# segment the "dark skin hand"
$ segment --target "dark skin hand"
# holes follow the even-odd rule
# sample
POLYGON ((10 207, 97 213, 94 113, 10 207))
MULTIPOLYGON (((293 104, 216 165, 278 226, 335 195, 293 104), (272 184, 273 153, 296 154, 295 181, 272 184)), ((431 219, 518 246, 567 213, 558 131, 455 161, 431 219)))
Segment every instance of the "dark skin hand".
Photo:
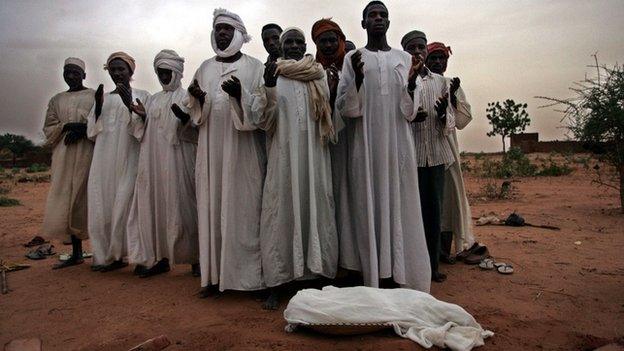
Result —
POLYGON ((205 100, 206 92, 203 91, 199 85, 199 84, 196 78, 193 82, 187 89, 190 95, 197 99, 200 103, 201 106, 203 107, 205 100))
POLYGON ((276 62, 271 61, 266 64, 265 65, 264 77, 265 87, 269 88, 277 86, 276 85, 277 79, 276 70, 277 66, 276 62))
POLYGON ((456 110, 457 106, 457 100, 456 93, 458 90, 460 86, 460 78, 456 77, 451 80, 450 89, 450 100, 452 105, 456 110))
POLYGON ((239 104, 241 103, 242 89, 241 83, 239 79, 235 76, 230 76, 232 77, 228 80, 222 83, 221 87, 223 91, 224 91, 229 95, 237 100, 239 104))
POLYGON ((416 80, 420 71, 421 71, 424 66, 424 60, 422 55, 412 55, 412 63, 409 71, 408 82, 408 92, 413 101, 413 96, 416 85, 416 80))
POLYGON ((417 111, 416 116, 414 120, 414 122, 421 123, 419 122, 424 122, 428 116, 427 112, 421 107, 419 107, 417 111))
POLYGON ((184 126, 190 119, 190 115, 186 113, 175 103, 171 105, 171 109, 174 114, 181 122, 184 126))
POLYGON ((119 94, 125 106, 132 112, 138 115, 145 121, 146 115, 146 111, 144 106, 141 101, 137 98, 135 98, 136 104, 133 103, 131 89, 122 84, 118 84, 116 90, 119 94))
POLYGON ((434 107, 437 115, 441 124, 445 125, 446 123, 446 112, 448 105, 449 101, 449 97, 448 93, 438 99, 434 107))
POLYGON ((361 53, 358 49, 351 57, 351 63, 354 70, 355 76, 356 90, 357 88, 358 92, 363 82, 364 77, 364 73, 363 70, 364 64, 361 60, 361 53))
POLYGON ((339 77, 338 68, 334 65, 336 64, 331 64, 326 71, 328 81, 328 85, 330 90, 330 105, 333 109, 335 101, 337 94, 337 88, 339 81, 339 77))
POLYGON ((100 84, 97 89, 95 93, 95 116, 96 122, 99 117, 100 117, 102 109, 103 103, 103 92, 104 88, 103 84, 100 84))

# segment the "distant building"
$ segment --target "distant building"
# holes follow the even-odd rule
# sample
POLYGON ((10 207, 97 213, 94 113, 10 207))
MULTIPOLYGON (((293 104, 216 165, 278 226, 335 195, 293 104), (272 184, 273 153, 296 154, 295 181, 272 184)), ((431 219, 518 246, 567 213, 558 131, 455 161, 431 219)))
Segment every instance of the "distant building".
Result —
POLYGON ((516 147, 521 149, 525 154, 530 153, 570 152, 574 153, 587 152, 578 141, 569 140, 565 141, 553 140, 555 141, 539 141, 539 137, 538 133, 522 133, 520 134, 514 134, 510 136, 511 147, 516 147))

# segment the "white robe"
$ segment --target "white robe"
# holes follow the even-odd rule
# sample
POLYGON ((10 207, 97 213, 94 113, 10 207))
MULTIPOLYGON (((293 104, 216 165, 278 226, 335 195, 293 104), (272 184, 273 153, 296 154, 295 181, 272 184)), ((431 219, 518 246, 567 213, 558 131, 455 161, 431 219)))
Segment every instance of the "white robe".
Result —
POLYGON ((46 137, 46 146, 52 147, 51 181, 42 228, 42 235, 56 237, 66 241, 72 234, 82 240, 88 239, 87 222, 87 183, 93 148, 93 141, 86 139, 81 139, 76 144, 65 145, 64 138, 66 134, 62 132, 65 123, 86 123, 88 114, 94 103, 94 92, 91 88, 75 92, 63 92, 56 95, 50 100, 46 114, 43 131, 46 137))
POLYGON ((183 125, 170 108, 174 102, 181 106, 187 94, 185 89, 179 87, 173 91, 162 91, 149 97, 145 105, 147 114, 145 130, 141 143, 138 165, 138 171, 132 205, 127 226, 129 262, 150 267, 163 258, 168 258, 171 263, 193 264, 198 262, 197 210, 195 194, 195 166, 197 131, 190 121, 183 125))
POLYGON ((263 274, 267 286, 274 287, 296 279, 307 278, 317 275, 333 278, 337 272, 338 246, 332 185, 331 162, 329 146, 321 144, 318 124, 313 118, 308 89, 306 83, 279 76, 276 87, 266 89, 269 106, 263 120, 259 123, 271 137, 268 146, 268 162, 266 180, 263 196, 261 226, 261 241, 263 274))
MULTIPOLYGON (((127 249, 126 236, 126 226, 136 179, 139 151, 139 140, 142 136, 144 124, 140 116, 130 112, 124 104, 118 94, 106 93, 104 97, 101 115, 96 123, 94 106, 89 114, 87 134, 95 143, 88 184, 88 225, 94 256, 94 265, 108 264, 115 260, 119 260, 126 256, 127 249)), ((132 88, 133 102, 137 97, 144 103, 150 94, 145 91, 132 88)))
MULTIPOLYGON (((430 288, 430 278, 431 272, 425 238, 420 204, 415 147, 409 123, 413 120, 415 108, 419 103, 417 90, 414 94, 416 101, 412 101, 407 92, 407 82, 411 59, 411 55, 399 50, 373 52, 366 49, 360 49, 364 66, 364 80, 358 93, 356 88, 354 71, 351 64, 352 51, 345 57, 341 80, 338 87, 336 107, 344 118, 352 118, 352 135, 349 139, 349 184, 352 190, 350 199, 353 229, 352 233, 341 233, 342 237, 350 234, 351 245, 341 247, 342 264, 344 268, 362 271, 365 285, 377 287, 380 278, 392 278, 401 285, 427 292, 430 288)), ((419 77, 416 84, 423 84, 419 77)))
POLYGON ((203 62, 194 77, 207 95, 202 109, 196 99, 189 97, 188 106, 194 123, 199 126, 199 135, 196 168, 196 174, 201 280, 201 287, 218 284, 220 290, 256 290, 264 288, 262 273, 259 238, 264 168, 264 152, 257 129, 250 121, 259 118, 253 116, 262 114, 266 105, 266 99, 262 86, 263 64, 257 59, 244 55, 234 63, 217 62, 214 57, 203 62), (235 75, 242 83, 241 105, 221 89, 221 84, 235 75))
MULTIPOLYGON (((466 195, 461 168, 460 153, 456 131, 454 130, 447 137, 455 162, 446 170, 443 203, 441 227, 441 232, 453 232, 455 244, 455 251, 458 252, 471 247, 475 242, 472 225, 472 217, 469 203, 466 195)), ((457 98, 457 109, 453 108, 456 128, 460 130, 466 127, 472 120, 471 107, 467 100, 463 90, 460 86, 456 94, 457 98)), ((450 85, 450 80, 448 77, 447 81, 450 85)), ((453 106, 449 102, 449 107, 453 106)))

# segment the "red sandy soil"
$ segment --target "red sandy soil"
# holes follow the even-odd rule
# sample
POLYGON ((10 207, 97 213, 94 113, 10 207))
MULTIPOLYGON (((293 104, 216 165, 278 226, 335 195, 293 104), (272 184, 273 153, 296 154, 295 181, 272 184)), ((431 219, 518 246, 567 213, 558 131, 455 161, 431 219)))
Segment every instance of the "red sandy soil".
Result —
MULTIPOLYGON (((566 177, 521 178, 514 181, 517 196, 512 200, 480 201, 472 206, 474 216, 493 211, 503 215, 518 210, 530 223, 558 225, 561 232, 526 227, 518 228, 489 226, 476 228, 477 239, 488 247, 496 259, 514 264, 516 272, 510 276, 462 264, 441 267, 450 276, 445 283, 432 285, 432 294, 439 299, 461 305, 485 327, 497 333, 480 350, 588 350, 624 339, 624 215, 620 214, 617 192, 591 183, 591 174, 580 168, 566 177)), ((29 262, 32 268, 7 274, 10 293, 0 296, 0 346, 15 338, 39 337, 43 340, 44 350, 125 350, 157 335, 166 334, 173 344, 166 350, 420 350, 415 343, 401 338, 388 331, 363 336, 331 337, 308 332, 285 333, 282 312, 286 305, 284 300, 279 311, 269 312, 261 309, 257 294, 227 292, 219 298, 198 299, 199 280, 190 275, 188 266, 178 266, 167 274, 147 279, 133 277, 131 268, 107 273, 90 272, 89 261, 81 266, 55 271, 50 270, 56 259, 29 262)), ((39 233, 49 183, 15 183, 9 195, 20 200, 23 206, 0 208, 0 258, 23 263, 26 249, 20 245, 39 233)), ((468 190, 477 194, 486 180, 468 176, 468 190)), ((53 239, 57 251, 68 252, 70 248, 53 239)))

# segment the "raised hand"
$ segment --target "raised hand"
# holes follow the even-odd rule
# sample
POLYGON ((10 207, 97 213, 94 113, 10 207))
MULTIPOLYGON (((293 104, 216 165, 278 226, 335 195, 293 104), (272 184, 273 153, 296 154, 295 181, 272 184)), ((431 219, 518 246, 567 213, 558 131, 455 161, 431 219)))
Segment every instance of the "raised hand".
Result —
POLYGON ((101 114, 103 103, 103 91, 104 87, 103 84, 100 84, 97 89, 95 93, 94 100, 95 98, 95 118, 97 122, 97 120, 101 114))
POLYGON ((202 90, 196 78, 193 82, 187 89, 190 95, 196 98, 200 103, 203 106, 205 100, 206 92, 202 90))
POLYGON ((230 96, 235 98, 240 102, 241 97, 242 93, 242 88, 240 80, 237 77, 233 76, 230 79, 222 83, 221 87, 223 91, 224 91, 230 96))
POLYGON ((417 111, 416 116, 414 120, 414 122, 418 122, 419 123, 425 121, 428 116, 428 113, 421 107, 419 107, 417 111))
POLYGON ((351 57, 351 63, 354 70, 355 76, 356 87, 358 91, 361 86, 363 82, 364 77, 364 73, 363 70, 364 64, 361 60, 361 53, 358 49, 351 57))
POLYGON ((408 88, 412 91, 415 89, 416 85, 416 80, 418 75, 421 71, 424 65, 424 60, 422 56, 423 55, 418 54, 416 55, 412 55, 411 65, 410 68, 408 78, 408 88))
POLYGON ((272 62, 267 62, 265 65, 264 75, 264 79, 265 87, 274 87, 276 86, 277 78, 276 72, 277 66, 276 62, 270 61, 272 62))
POLYGON ((331 93, 335 93, 336 90, 339 82, 339 77, 338 68, 333 64, 329 66, 329 67, 326 71, 329 89, 331 93))
POLYGON ((435 108, 437 115, 441 124, 446 124, 446 112, 448 105, 449 96, 447 92, 446 94, 441 97, 436 101, 435 108))
POLYGON ((450 89, 450 99, 451 103, 454 108, 457 108, 457 100, 456 93, 460 86, 460 80, 457 76, 451 80, 450 89))
POLYGON ((132 95, 131 91, 127 87, 120 83, 117 84, 117 89, 116 89, 125 106, 131 111, 132 111, 132 103, 133 105, 132 99, 132 95))
POLYGON ((139 98, 136 98, 136 104, 130 104, 130 110, 141 117, 144 121, 146 117, 146 110, 139 98))
POLYGON ((174 114, 181 122, 184 126, 187 123, 190 118, 190 115, 186 113, 175 103, 171 104, 171 109, 174 114))

